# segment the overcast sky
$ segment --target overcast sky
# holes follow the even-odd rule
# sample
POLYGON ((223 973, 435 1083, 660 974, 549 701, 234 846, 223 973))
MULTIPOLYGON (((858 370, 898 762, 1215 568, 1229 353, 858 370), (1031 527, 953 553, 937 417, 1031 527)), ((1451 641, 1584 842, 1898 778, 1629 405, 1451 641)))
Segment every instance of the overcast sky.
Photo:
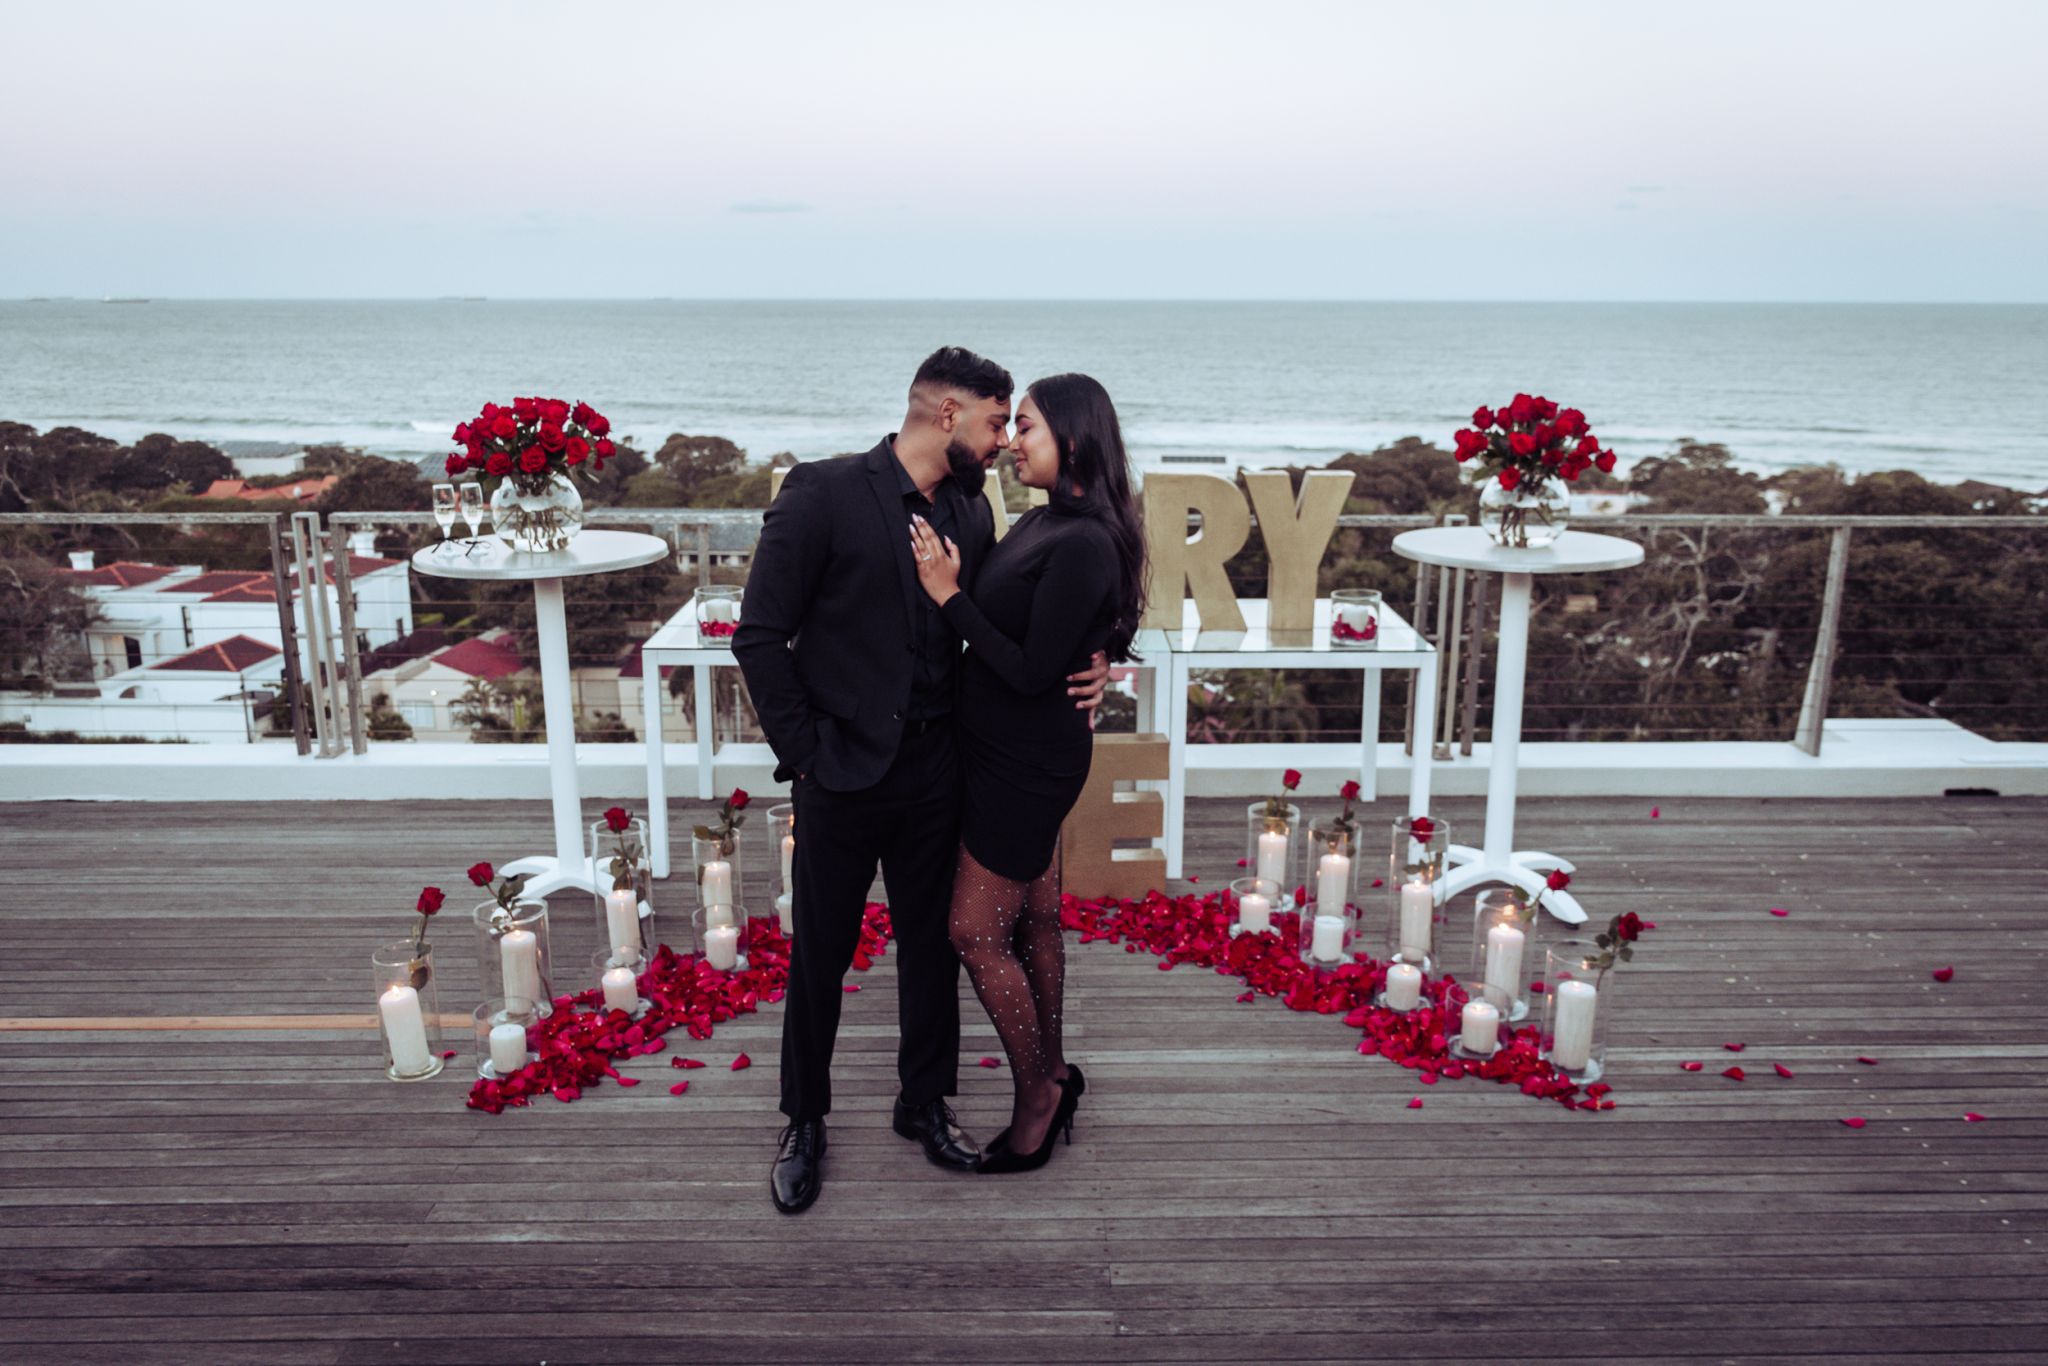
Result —
POLYGON ((1038 3, 402 4, 61 3, 6 8, 7 75, 0 83, 0 295, 633 297, 2048 300, 2048 4, 2037 0, 1444 3, 1278 0, 1038 3))

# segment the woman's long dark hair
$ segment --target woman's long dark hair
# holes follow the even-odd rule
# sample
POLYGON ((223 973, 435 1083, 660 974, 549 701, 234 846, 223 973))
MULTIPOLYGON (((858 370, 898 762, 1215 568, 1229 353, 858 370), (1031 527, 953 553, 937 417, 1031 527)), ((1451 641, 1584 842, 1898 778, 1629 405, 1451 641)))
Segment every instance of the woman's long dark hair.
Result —
POLYGON ((1133 658, 1130 648, 1145 608, 1146 548, 1142 522, 1132 492, 1128 461, 1114 405, 1102 384, 1085 374, 1069 373, 1041 378, 1028 386, 1027 394, 1037 406, 1055 440, 1060 454, 1059 473, 1048 499, 1060 512, 1097 517, 1110 533, 1117 552, 1121 580, 1116 596, 1116 613, 1104 653, 1114 662, 1133 658))

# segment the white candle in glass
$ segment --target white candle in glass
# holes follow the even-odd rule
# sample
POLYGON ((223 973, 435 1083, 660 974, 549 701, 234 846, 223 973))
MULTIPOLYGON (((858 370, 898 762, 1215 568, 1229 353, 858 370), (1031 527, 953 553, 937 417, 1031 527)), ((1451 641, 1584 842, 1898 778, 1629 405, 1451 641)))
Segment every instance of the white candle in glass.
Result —
POLYGON ((1340 609, 1340 617, 1346 627, 1361 634, 1366 633, 1373 620, 1373 608, 1364 604, 1347 604, 1340 609))
POLYGON ((1339 960, 1343 955, 1344 919, 1339 915, 1317 915, 1314 919, 1312 934, 1311 955, 1316 962, 1327 962, 1339 960))
POLYGON ((638 902, 634 889, 615 889, 608 893, 606 903, 607 930, 610 943, 621 952, 621 956, 636 960, 641 956, 642 944, 639 921, 638 902))
POLYGON ((1521 998, 1520 974, 1526 939, 1525 933, 1512 923, 1500 922, 1488 928, 1484 965, 1484 982, 1486 986, 1497 990, 1501 998, 1511 1003, 1521 998))
POLYGON ((703 866, 700 888, 701 900, 706 906, 731 905, 734 899, 732 889, 732 872, 730 863, 722 859, 713 859, 703 866))
POLYGON ((606 1007, 631 1013, 638 1008, 638 996, 635 975, 629 967, 617 966, 605 970, 600 979, 606 1007))
POLYGON ((1385 1005, 1392 1009, 1405 1011, 1414 1009, 1420 1003, 1422 974, 1419 968, 1407 963, 1394 963, 1387 971, 1385 991, 1385 1005))
POLYGON ((1418 964, 1427 957, 1431 943, 1431 926, 1434 904, 1432 887, 1428 882, 1412 881, 1402 885, 1400 892, 1400 914, 1398 939, 1401 957, 1418 964))
POLYGON ((533 932, 519 927, 508 932, 500 938, 503 995, 514 997, 523 997, 537 1004, 542 1000, 542 992, 537 937, 533 932))
POLYGON ((1278 887, 1286 886, 1287 868, 1288 837, 1285 832, 1268 830, 1258 836, 1255 876, 1278 887))
POLYGON ((719 970, 731 970, 737 966, 738 929, 736 925, 727 924, 708 929, 705 936, 706 946, 706 960, 712 968, 719 970))
POLYGON ((1554 983, 1551 988, 1555 1003, 1554 1028, 1550 1060, 1559 1068, 1570 1071, 1584 1068, 1590 1060, 1593 1026, 1597 1002, 1597 991, 1593 984, 1574 979, 1554 983))
POLYGON ((795 843, 793 834, 783 836, 781 843, 781 875, 783 887, 787 890, 793 886, 793 859, 795 843))
POLYGON ((424 1019, 417 991, 409 985, 397 982, 379 997, 379 1008, 394 1068, 398 1073, 409 1076, 427 1071, 431 1061, 424 1019))
POLYGON ((793 896, 786 892, 776 896, 775 903, 780 931, 786 936, 793 934, 793 896))
POLYGON ((525 1065, 527 1054, 527 1031, 518 1024, 506 1022, 493 1025, 489 1034, 489 1051, 493 1069, 501 1076, 509 1075, 525 1065))
POLYGON ((722 623, 730 623, 737 619, 737 607, 728 597, 708 597, 704 604, 704 619, 709 622, 722 623))
POLYGON ((1461 1018, 1461 1045, 1467 1052, 1490 1056, 1496 1050, 1498 1038, 1499 1011, 1489 1002, 1482 1000, 1471 1000, 1464 1006, 1461 1018))
POLYGON ((1323 855, 1318 864, 1317 896, 1319 909, 1328 913, 1341 913, 1347 906, 1351 864, 1350 858, 1340 853, 1331 852, 1323 855))
POLYGON ((715 904, 705 908, 705 922, 707 929, 735 925, 734 909, 729 905, 715 904))
POLYGON ((1248 893, 1239 898, 1238 923, 1243 932, 1262 932, 1270 929, 1272 905, 1270 898, 1260 893, 1248 893))

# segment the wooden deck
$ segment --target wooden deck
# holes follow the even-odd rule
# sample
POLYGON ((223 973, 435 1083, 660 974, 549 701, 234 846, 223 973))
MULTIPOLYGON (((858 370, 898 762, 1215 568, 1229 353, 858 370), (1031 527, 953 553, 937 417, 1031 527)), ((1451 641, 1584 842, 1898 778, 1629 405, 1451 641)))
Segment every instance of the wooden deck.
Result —
MULTIPOLYGON (((372 1032, 316 1017, 368 1014, 368 950, 406 930, 422 882, 452 893, 439 927, 444 1012, 467 1009, 475 972, 461 868, 538 849, 550 828, 539 803, 0 805, 0 1193, 0 1359, 24 1362, 1009 1361, 2042 1359, 2048 1348, 2048 1005, 2047 800, 1958 799, 1836 802, 1686 801, 1529 801, 1521 842, 1571 855, 1596 918, 1631 908, 1660 924, 1622 983, 1612 1114, 1585 1116, 1475 1080, 1419 1088, 1412 1073, 1354 1053, 1357 1031, 1265 1001, 1240 1006, 1232 981, 1096 943, 1070 953, 1069 1031, 1092 1082, 1074 1144, 1045 1173, 1002 1181, 942 1174, 892 1133, 893 965, 885 959, 846 1002, 825 1197, 801 1219, 774 1214, 764 1184, 775 1140, 777 1006, 681 1050, 711 1063, 677 1099, 666 1055, 626 1066, 649 1083, 489 1117, 464 1110, 470 1043, 439 1079, 406 1087, 381 1080, 372 1032)), ((1212 888, 1236 874, 1243 803, 1217 800, 1191 812, 1191 867, 1212 888)), ((958 1108, 971 1130, 990 1135, 1006 1109, 1007 1073, 967 1066, 958 1108)), ((557 955, 585 963, 596 933, 588 907, 557 898, 557 955)), ((969 995, 967 1060, 998 1049, 969 995)), ((1477 803, 1451 803, 1444 814, 1476 831, 1477 803)))

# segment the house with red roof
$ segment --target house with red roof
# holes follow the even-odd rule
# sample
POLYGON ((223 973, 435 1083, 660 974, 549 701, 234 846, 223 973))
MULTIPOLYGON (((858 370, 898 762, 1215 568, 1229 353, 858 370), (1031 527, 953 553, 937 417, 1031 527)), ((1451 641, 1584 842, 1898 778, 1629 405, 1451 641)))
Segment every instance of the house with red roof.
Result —
POLYGON ((463 698, 475 684, 538 683, 538 669, 520 654, 509 631, 497 630, 364 675, 365 696, 372 700, 382 694, 413 729, 415 740, 466 740, 471 732, 453 714, 463 698))
POLYGON ((250 692, 267 693, 275 689, 283 677, 283 654, 277 646, 242 634, 193 649, 169 659, 114 675, 99 682, 101 697, 112 700, 126 699, 162 703, 201 703, 231 700, 250 692))
POLYGON ((251 502, 273 500, 285 500, 309 504, 338 482, 338 475, 299 478, 285 484, 269 487, 251 487, 244 479, 235 478, 214 480, 199 496, 206 498, 226 499, 251 502))

